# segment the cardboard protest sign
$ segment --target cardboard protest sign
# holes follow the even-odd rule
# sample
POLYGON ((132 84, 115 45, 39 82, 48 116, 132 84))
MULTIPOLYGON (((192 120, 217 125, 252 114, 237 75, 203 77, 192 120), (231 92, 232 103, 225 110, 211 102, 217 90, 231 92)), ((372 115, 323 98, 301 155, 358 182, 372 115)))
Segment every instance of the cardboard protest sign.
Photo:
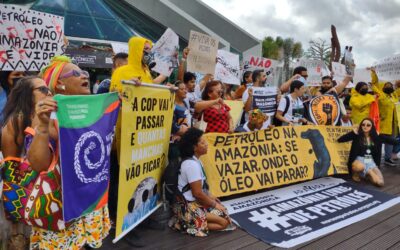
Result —
POLYGON ((128 55, 129 51, 128 45, 127 43, 123 43, 113 42, 111 44, 114 54, 121 53, 127 53, 128 55))
POLYGON ((273 190, 222 202, 230 215, 241 228, 257 238, 265 242, 280 248, 299 248, 298 245, 330 233, 367 218, 399 203, 400 198, 386 193, 342 180, 337 178, 327 177, 273 190))
POLYGON ((232 84, 236 85, 240 85, 240 74, 239 55, 231 53, 227 51, 223 50, 218 50, 217 57, 217 63, 215 69, 214 79, 219 80, 224 83, 232 84))
POLYGON ((307 80, 307 85, 310 86, 320 86, 322 76, 330 75, 330 72, 328 68, 322 60, 317 60, 302 58, 296 63, 296 67, 298 66, 302 66, 307 68, 308 77, 307 80))
POLYGON ((187 60, 187 71, 194 72, 199 72, 203 74, 214 74, 215 72, 216 59, 219 41, 215 38, 208 35, 204 34, 191 30, 190 33, 188 46, 190 50, 187 60))
POLYGON ((118 203, 117 213, 116 236, 113 242, 117 241, 135 227, 161 205, 159 201, 161 186, 161 176, 166 165, 167 159, 174 106, 174 94, 167 88, 156 85, 150 86, 136 86, 123 84, 121 143, 118 203))
POLYGON ((232 134, 210 133, 204 135, 208 142, 208 153, 201 157, 206 174, 211 193, 219 197, 251 191, 285 185, 335 174, 344 174, 348 173, 347 161, 350 147, 350 143, 337 144, 337 138, 347 132, 351 131, 351 128, 328 126, 294 126, 290 127, 279 127, 269 130, 262 130, 253 132, 232 134))
POLYGON ((120 103, 117 92, 99 95, 81 96, 73 96, 57 95, 53 98, 57 101, 58 108, 57 115, 59 130, 60 160, 61 164, 63 211, 64 220, 68 222, 87 214, 103 206, 107 206, 110 162, 110 154, 120 103))
POLYGON ((323 95, 312 98, 309 103, 308 110, 310 118, 314 124, 319 125, 335 125, 339 122, 340 114, 340 105, 337 99, 332 95, 323 95))
POLYGON ((400 78, 400 54, 396 54, 396 55, 386 57, 379 60, 374 64, 377 73, 380 80, 384 80, 388 81, 399 80, 400 78))
POLYGON ((0 69, 2 71, 11 71, 15 70, 24 71, 38 71, 44 66, 48 64, 53 56, 63 54, 65 49, 64 40, 64 19, 63 17, 41 12, 35 11, 21 6, 5 4, 0 4, 0 69))
POLYGON ((260 57, 250 55, 246 55, 243 59, 243 72, 248 70, 253 71, 257 69, 263 69, 267 76, 267 79, 266 86, 270 87, 275 86, 276 81, 278 77, 277 67, 279 66, 279 61, 278 61, 271 59, 260 57))
POLYGON ((179 48, 179 38, 177 34, 172 30, 169 27, 160 38, 154 45, 152 49, 152 53, 153 53, 156 64, 152 69, 152 70, 161 74, 169 77, 173 70, 178 67, 178 60, 177 55, 179 48))

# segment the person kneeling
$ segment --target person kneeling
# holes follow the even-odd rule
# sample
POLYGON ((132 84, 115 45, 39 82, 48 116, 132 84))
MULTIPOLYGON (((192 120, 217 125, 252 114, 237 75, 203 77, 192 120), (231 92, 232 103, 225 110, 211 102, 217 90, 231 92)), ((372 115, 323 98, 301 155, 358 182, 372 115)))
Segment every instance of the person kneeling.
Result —
POLYGON ((384 186, 384 181, 383 176, 378 167, 379 165, 380 167, 382 143, 395 144, 399 144, 396 140, 388 136, 378 134, 372 120, 369 118, 364 118, 359 127, 348 133, 342 136, 338 140, 338 142, 345 142, 352 141, 348 164, 351 169, 353 181, 360 181, 360 176, 368 179, 375 185, 380 187, 384 186))
POLYGON ((207 236, 210 230, 217 230, 234 229, 235 227, 232 223, 226 209, 221 203, 218 198, 214 197, 208 190, 207 178, 203 167, 199 157, 207 153, 207 142, 203 136, 203 131, 195 128, 189 128, 187 132, 182 136, 179 145, 181 156, 183 160, 181 165, 180 173, 178 177, 178 190, 182 193, 182 197, 175 202, 172 207, 174 215, 170 221, 169 225, 173 228, 187 233, 193 236, 207 236))

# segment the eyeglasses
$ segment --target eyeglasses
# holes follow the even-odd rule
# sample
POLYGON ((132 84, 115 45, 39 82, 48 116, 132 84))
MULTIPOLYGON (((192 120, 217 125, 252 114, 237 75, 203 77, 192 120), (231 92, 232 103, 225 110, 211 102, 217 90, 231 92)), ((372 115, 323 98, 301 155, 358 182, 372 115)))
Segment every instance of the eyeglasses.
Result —
POLYGON ((76 70, 72 70, 69 72, 65 73, 65 74, 60 76, 59 79, 67 78, 72 76, 76 77, 80 77, 82 75, 87 78, 89 78, 89 73, 86 71, 82 70, 80 71, 76 70))
POLYGON ((32 90, 37 90, 46 95, 50 92, 50 89, 48 87, 44 86, 40 86, 40 87, 35 88, 32 90))
POLYGON ((364 123, 360 126, 365 127, 370 127, 373 125, 369 123, 364 123))

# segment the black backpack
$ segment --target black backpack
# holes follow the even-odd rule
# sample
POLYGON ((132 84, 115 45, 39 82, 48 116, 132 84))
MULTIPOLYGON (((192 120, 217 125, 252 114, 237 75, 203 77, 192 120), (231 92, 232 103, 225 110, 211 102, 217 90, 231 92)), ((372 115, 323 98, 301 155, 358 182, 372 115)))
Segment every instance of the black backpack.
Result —
POLYGON ((186 158, 180 161, 176 159, 171 160, 164 171, 162 179, 163 179, 164 195, 165 199, 172 205, 173 204, 179 199, 185 199, 183 195, 185 192, 190 190, 190 185, 188 184, 183 187, 182 192, 178 189, 178 177, 180 173, 181 163, 185 160, 190 158, 186 158))
MULTIPOLYGON (((287 112, 289 108, 290 104, 290 100, 287 94, 285 97, 284 95, 284 97, 286 101, 286 105, 284 110, 282 114, 282 116, 286 116, 285 115, 287 112)), ((282 121, 276 118, 276 114, 273 118, 273 125, 278 126, 282 126, 282 121)))

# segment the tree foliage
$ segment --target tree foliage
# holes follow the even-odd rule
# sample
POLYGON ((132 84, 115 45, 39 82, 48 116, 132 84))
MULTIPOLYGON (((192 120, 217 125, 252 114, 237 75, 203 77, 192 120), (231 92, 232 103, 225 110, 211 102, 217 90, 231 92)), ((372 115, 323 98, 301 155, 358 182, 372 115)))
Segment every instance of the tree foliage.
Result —
POLYGON ((320 38, 316 39, 318 40, 311 40, 309 43, 309 47, 306 53, 305 54, 307 58, 318 60, 322 60, 327 66, 330 64, 331 50, 331 46, 324 40, 320 38))

